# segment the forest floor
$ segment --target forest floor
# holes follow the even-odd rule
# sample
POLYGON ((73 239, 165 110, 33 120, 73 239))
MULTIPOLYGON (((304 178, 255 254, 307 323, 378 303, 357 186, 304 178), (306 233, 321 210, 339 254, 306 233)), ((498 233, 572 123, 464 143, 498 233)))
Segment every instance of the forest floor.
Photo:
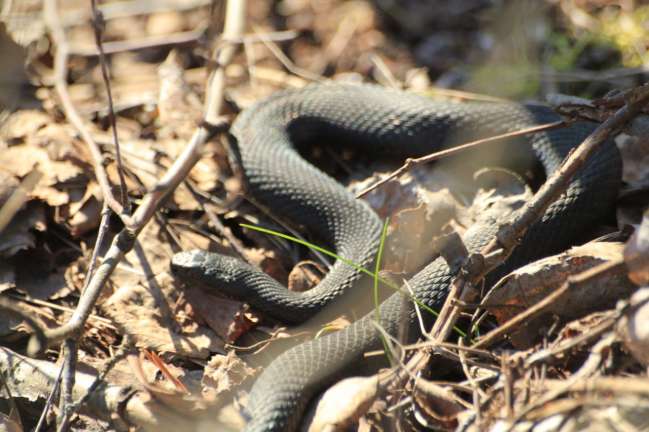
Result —
MULTIPOLYGON (((194 429, 240 430, 247 389, 261 370, 245 362, 279 340, 304 337, 239 302, 175 280, 168 269, 171 257, 179 251, 199 248, 242 258, 293 290, 306 290, 322 279, 328 261, 299 243, 241 226, 254 225, 309 240, 305 232, 293 231, 248 200, 237 167, 231 164, 223 133, 239 112, 276 91, 324 81, 369 82, 457 102, 539 101, 562 105, 565 114, 620 124, 603 132, 614 136, 623 160, 622 186, 611 217, 597 229, 597 240, 533 264, 501 280, 482 301, 460 290, 441 312, 444 318, 423 345, 406 350, 406 377, 377 389, 376 381, 359 381, 332 394, 335 409, 323 404, 312 425, 338 424, 356 430, 631 430, 649 429, 649 288, 649 214, 643 215, 649 203, 649 97, 645 84, 649 79, 649 1, 556 0, 550 1, 324 0, 190 0, 102 2, 96 10, 82 0, 23 0, 0 3, 0 328, 0 430, 179 430, 194 429), (618 121, 626 110, 634 110, 633 121, 618 121)), ((382 276, 401 283, 426 264, 438 239, 451 232, 463 233, 494 194, 474 192, 448 168, 427 164, 389 181, 364 197, 382 218, 390 218, 382 276)), ((356 193, 386 176, 406 161, 370 161, 363 155, 316 146, 306 156, 356 193)), ((495 170, 485 175, 502 192, 522 189, 517 176, 495 170)), ((343 314, 324 330, 343 328, 351 319, 343 314)))

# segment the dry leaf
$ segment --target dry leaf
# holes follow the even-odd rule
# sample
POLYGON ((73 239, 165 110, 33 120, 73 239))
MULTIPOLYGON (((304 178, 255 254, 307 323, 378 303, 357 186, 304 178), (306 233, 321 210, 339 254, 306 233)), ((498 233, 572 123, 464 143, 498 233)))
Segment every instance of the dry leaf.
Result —
POLYGON ((222 355, 218 354, 213 356, 205 367, 202 380, 203 394, 206 398, 212 400, 221 393, 232 390, 246 379, 254 375, 256 371, 252 368, 248 367, 233 351, 229 351, 227 355, 222 355))
POLYGON ((257 322, 248 320, 248 316, 244 311, 242 302, 223 298, 208 294, 202 289, 195 287, 190 287, 185 290, 188 301, 197 315, 218 335, 228 343, 232 343, 238 339, 241 335, 249 330, 257 322))
POLYGON ((9 224, 0 234, 0 256, 5 258, 13 256, 19 251, 35 247, 35 237, 32 231, 44 231, 46 227, 45 208, 42 202, 32 201, 27 203, 23 209, 17 212, 9 224))
POLYGON ((304 292, 313 287, 319 283, 326 273, 322 266, 310 260, 302 261, 295 265, 288 276, 288 282, 287 286, 289 291, 304 292))
POLYGON ((329 430, 345 430, 367 411, 377 397, 379 381, 378 376, 374 375, 369 377, 353 377, 342 380, 327 390, 317 402, 315 412, 308 428, 308 432, 317 432, 329 430))
MULTIPOLYGON (((562 285, 569 276, 577 274, 604 262, 621 259, 623 245, 618 243, 592 242, 582 246, 572 248, 566 252, 534 262, 515 271, 501 279, 483 301, 482 305, 495 316, 500 323, 505 322, 525 309, 535 304, 562 285)), ((581 284, 565 294, 549 308, 545 314, 529 322, 510 337, 512 341, 518 348, 525 348, 535 341, 541 328, 548 325, 548 314, 558 315, 564 322, 581 317, 595 311, 614 307, 618 299, 627 297, 635 288, 623 274, 594 279, 587 284, 581 284)))
POLYGON ((211 352, 223 352, 223 342, 210 329, 200 328, 190 333, 180 333, 174 329, 173 323, 163 320, 156 301, 147 289, 139 285, 126 285, 118 289, 102 307, 106 314, 112 318, 119 327, 133 337, 137 346, 150 349, 159 352, 166 352, 193 358, 207 358, 211 352))

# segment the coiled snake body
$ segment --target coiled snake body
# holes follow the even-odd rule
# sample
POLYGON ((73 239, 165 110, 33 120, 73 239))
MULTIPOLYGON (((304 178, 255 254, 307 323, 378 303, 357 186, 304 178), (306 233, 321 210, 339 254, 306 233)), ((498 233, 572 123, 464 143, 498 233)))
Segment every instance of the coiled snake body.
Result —
MULTIPOLYGON (((381 221, 366 204, 356 199, 334 180, 304 160, 295 149, 312 141, 351 145, 364 151, 401 158, 425 154, 462 141, 503 133, 557 120, 558 116, 548 108, 510 103, 460 103, 436 102, 424 97, 373 86, 326 84, 279 92, 243 112, 232 126, 233 150, 245 176, 248 192, 281 219, 306 228, 319 244, 331 247, 341 256, 361 265, 370 265, 377 251, 381 221)), ((297 346, 283 353, 265 369, 253 386, 247 410, 251 418, 246 430, 255 431, 295 430, 310 399, 325 386, 363 360, 363 353, 381 347, 372 312, 345 329, 297 346)), ((329 303, 338 298, 359 279, 359 271, 341 262, 336 262, 327 275, 316 287, 304 293, 291 292, 271 278, 236 259, 200 251, 177 253, 172 262, 172 269, 179 278, 209 284, 228 294, 242 299, 274 318, 295 323, 307 320, 329 303)), ((577 175, 567 190, 530 229, 504 267, 506 269, 561 250, 584 238, 611 208, 620 182, 620 161, 617 149, 611 144, 602 148, 577 175)), ((593 125, 579 123, 567 128, 543 132, 505 144, 508 152, 530 156, 541 162, 547 175, 555 170, 570 150, 581 142, 593 129, 593 125)), ((418 299, 433 309, 441 308, 454 274, 442 258, 432 262, 411 279, 409 284, 418 299)), ((416 335, 418 326, 411 306, 396 293, 380 306, 380 325, 393 336, 404 321, 413 327, 411 334, 416 335)), ((464 240, 470 252, 476 252, 492 239, 501 217, 486 215, 467 231, 464 240)))

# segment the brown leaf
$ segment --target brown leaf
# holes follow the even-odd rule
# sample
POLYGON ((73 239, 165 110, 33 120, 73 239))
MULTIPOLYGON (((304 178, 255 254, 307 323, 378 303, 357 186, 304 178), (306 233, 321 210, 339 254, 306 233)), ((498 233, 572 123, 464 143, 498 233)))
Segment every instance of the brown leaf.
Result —
MULTIPOLYGON (((211 352, 223 351, 223 343, 210 329, 198 328, 192 332, 180 332, 174 328, 174 322, 164 318, 155 299, 147 288, 139 285, 126 285, 121 287, 103 304, 102 308, 115 322, 121 329, 133 337, 137 346, 161 352, 167 352, 194 358, 207 358, 211 352)), ((165 303, 164 307, 169 308, 165 303)))
MULTIPOLYGON (((566 252, 534 262, 515 271, 501 279, 483 301, 483 306, 496 317, 500 323, 505 322, 525 309, 537 303, 563 284, 569 276, 577 274, 602 263, 621 259, 623 245, 619 243, 594 242, 570 249, 566 252)), ((512 341, 518 348, 526 348, 535 340, 542 328, 548 326, 548 313, 560 317, 563 322, 581 317, 595 311, 614 307, 618 299, 627 297, 635 288, 623 273, 594 279, 587 284, 579 284, 548 308, 546 313, 528 323, 511 336, 512 341)))
POLYGON ((379 382, 377 375, 367 377, 352 377, 340 381, 326 391, 318 401, 311 421, 308 428, 308 432, 316 432, 328 430, 345 430, 367 411, 377 397, 379 382))
POLYGON ((26 145, 17 145, 4 150, 0 154, 0 169, 18 178, 22 178, 37 168, 45 174, 39 183, 30 195, 35 198, 39 198, 53 206, 60 206, 69 202, 69 197, 64 185, 73 181, 85 181, 84 173, 79 167, 72 163, 65 161, 58 161, 52 160, 45 149, 26 145))
POLYGON ((227 355, 214 355, 205 366, 202 379, 203 395, 210 400, 212 400, 221 393, 232 390, 246 379, 252 376, 256 373, 255 369, 248 367, 240 358, 235 355, 234 351, 229 351, 227 355))
POLYGON ((190 303, 197 316, 201 318, 215 333, 228 343, 232 343, 256 324, 244 310, 242 302, 223 298, 208 294, 204 290, 195 287, 191 287, 185 290, 188 302, 190 303))
POLYGON ((288 289, 291 291, 304 292, 318 284, 326 273, 322 266, 315 262, 310 260, 302 261, 295 265, 289 274, 288 279, 288 289))
POLYGON ((43 203, 36 201, 32 201, 27 203, 23 209, 17 212, 9 224, 0 234, 0 256, 5 257, 10 257, 14 255, 19 251, 35 247, 35 238, 32 231, 44 231, 46 227, 45 209, 43 203))

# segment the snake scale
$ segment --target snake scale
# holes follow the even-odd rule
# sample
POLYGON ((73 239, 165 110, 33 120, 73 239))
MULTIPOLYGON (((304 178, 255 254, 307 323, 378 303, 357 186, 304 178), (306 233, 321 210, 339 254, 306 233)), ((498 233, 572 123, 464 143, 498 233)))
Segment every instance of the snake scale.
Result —
MULTIPOLYGON (((337 254, 367 267, 376 255, 382 224, 378 217, 364 202, 357 200, 337 182, 303 159, 297 149, 313 142, 351 146, 367 154, 387 156, 396 160, 421 155, 468 140, 512 131, 538 124, 556 121, 560 118, 548 107, 513 103, 464 103, 438 102, 422 96, 370 85, 334 84, 316 84, 297 90, 281 91, 243 111, 231 127, 232 152, 243 172, 248 193, 282 220, 307 230, 317 244, 332 248, 337 254)), ((252 388, 247 409, 250 418, 247 431, 281 431, 297 429, 310 400, 325 387, 362 362, 364 352, 381 348, 381 343, 373 320, 376 315, 372 312, 342 330, 304 343, 285 351, 265 369, 252 388)), ((291 292, 273 279, 237 259, 201 251, 190 251, 176 254, 171 262, 174 274, 184 282, 207 284, 226 294, 244 300, 266 314, 284 322, 297 323, 304 321, 338 298, 360 278, 358 270, 337 261, 318 285, 305 293, 291 292)), ((615 145, 608 143, 595 154, 573 180, 568 189, 529 230, 500 272, 562 250, 584 239, 611 209, 620 183, 621 161, 615 145)), ((541 163, 547 176, 557 169, 564 157, 594 129, 593 124, 577 123, 569 127, 547 131, 502 144, 506 154, 522 155, 541 163)), ((443 259, 437 258, 408 281, 416 297, 434 310, 441 307, 454 275, 443 259)), ((404 322, 412 327, 411 337, 417 337, 418 327, 412 306, 395 293, 380 306, 380 325, 393 336, 404 322)), ((486 213, 462 236, 469 251, 476 252, 492 238, 503 216, 486 213)))

